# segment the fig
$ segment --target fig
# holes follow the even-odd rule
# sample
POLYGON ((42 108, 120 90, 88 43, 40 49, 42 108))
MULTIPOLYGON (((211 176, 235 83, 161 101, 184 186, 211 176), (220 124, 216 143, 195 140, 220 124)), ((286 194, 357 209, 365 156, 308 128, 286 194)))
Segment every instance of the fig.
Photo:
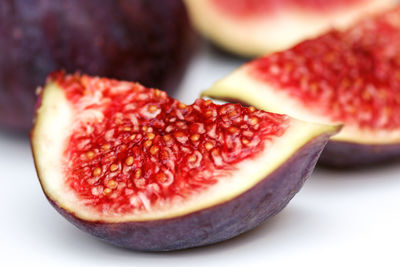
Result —
POLYGON ((352 27, 344 31, 333 30, 317 38, 303 42, 293 48, 254 60, 244 65, 203 93, 206 96, 223 99, 233 99, 268 111, 287 114, 293 117, 312 122, 331 124, 344 124, 343 130, 328 144, 321 157, 321 163, 335 167, 353 167, 386 162, 400 158, 400 87, 400 6, 391 10, 362 20, 352 27))
POLYGON ((144 251, 162 251, 182 249, 210 244, 233 237, 254 227, 281 210, 300 188, 313 169, 320 153, 331 135, 339 131, 338 127, 304 122, 282 115, 265 112, 235 104, 216 105, 209 100, 199 99, 191 105, 186 105, 167 96, 165 92, 155 89, 148 89, 139 84, 82 75, 69 75, 59 72, 51 75, 42 91, 34 128, 31 135, 34 159, 39 179, 46 196, 54 207, 71 222, 79 228, 117 246, 144 251))
POLYGON ((387 9, 393 6, 397 2, 392 0, 201 0, 185 0, 190 16, 197 29, 205 36, 222 48, 240 56, 253 57, 284 50, 306 39, 317 36, 328 31, 333 27, 340 29, 346 29, 361 17, 387 9))
POLYGON ((33 112, 36 98, 35 93, 36 87, 43 82, 51 71, 62 69, 71 72, 79 71, 95 75, 102 75, 120 79, 136 80, 149 85, 174 90, 181 78, 194 45, 194 33, 188 19, 186 8, 181 0, 160 1, 152 0, 38 0, 34 1, 16 0, 1 0, 0 8, 0 127, 16 131, 28 131, 32 126, 33 112))

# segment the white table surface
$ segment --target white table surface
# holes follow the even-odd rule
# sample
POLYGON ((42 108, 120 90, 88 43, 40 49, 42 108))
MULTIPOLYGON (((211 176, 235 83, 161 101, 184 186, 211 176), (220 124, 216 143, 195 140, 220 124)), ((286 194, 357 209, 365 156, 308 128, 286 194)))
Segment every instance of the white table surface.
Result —
MULTIPOLYGON (((77 229, 63 218, 49 205, 40 188, 33 165, 28 138, 0 132, 0 199, 1 203, 0 234, 0 266, 97 266, 229 266, 400 266, 400 164, 364 170, 342 172, 322 169, 318 168, 299 193, 282 212, 256 229, 231 240, 207 247, 169 253, 143 253, 120 249, 104 243, 77 229)), ((221 54, 206 46, 202 46, 175 97, 189 104, 200 94, 198 93, 239 65, 243 61, 221 54)))

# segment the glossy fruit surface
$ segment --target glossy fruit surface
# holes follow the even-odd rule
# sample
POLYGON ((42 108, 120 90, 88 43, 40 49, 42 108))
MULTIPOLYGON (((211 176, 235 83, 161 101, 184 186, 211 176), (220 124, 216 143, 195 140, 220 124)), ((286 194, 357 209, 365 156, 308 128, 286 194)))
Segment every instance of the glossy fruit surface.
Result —
POLYGON ((80 71, 96 75, 105 75, 116 78, 137 80, 151 86, 172 89, 176 87, 184 71, 193 40, 193 35, 183 3, 179 0, 164 1, 144 0, 106 0, 102 1, 90 0, 39 0, 35 1, 15 0, 3 0, 0 4, 0 127, 23 130, 31 129, 36 89, 51 71, 62 69, 71 72, 80 71))
POLYGON ((234 104, 217 105, 208 100, 199 99, 193 105, 186 105, 167 96, 165 92, 145 88, 139 84, 86 76, 53 73, 43 91, 32 136, 33 153, 40 181, 46 196, 59 212, 80 228, 116 245, 141 250, 167 250, 180 249, 214 243, 233 237, 256 226, 282 209, 300 188, 304 181, 310 174, 329 136, 337 132, 337 127, 302 122, 282 115, 264 112, 234 104))

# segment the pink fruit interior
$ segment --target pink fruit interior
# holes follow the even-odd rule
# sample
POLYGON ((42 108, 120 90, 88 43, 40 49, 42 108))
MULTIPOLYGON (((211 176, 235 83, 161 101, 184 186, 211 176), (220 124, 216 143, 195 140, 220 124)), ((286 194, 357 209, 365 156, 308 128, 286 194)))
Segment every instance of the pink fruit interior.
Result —
POLYGON ((335 122, 343 122, 347 124, 369 129, 389 129, 400 128, 400 7, 378 17, 365 20, 347 31, 343 32, 332 31, 316 39, 303 42, 292 49, 255 60, 247 65, 248 72, 252 77, 270 84, 274 87, 287 92, 290 96, 303 104, 306 108, 317 114, 321 114, 335 122))
POLYGON ((289 8, 293 8, 309 10, 320 12, 325 12, 337 8, 343 8, 352 5, 369 1, 367 0, 211 0, 214 5, 223 13, 238 18, 243 18, 260 17, 281 10, 286 10, 289 8))
POLYGON ((208 188, 224 177, 235 171, 235 164, 258 155, 267 143, 282 135, 289 126, 289 117, 258 111, 253 108, 245 108, 237 104, 217 105, 208 100, 198 100, 192 105, 186 105, 169 97, 162 91, 145 88, 139 84, 77 75, 66 77, 62 74, 57 74, 52 77, 66 92, 67 98, 72 104, 78 116, 88 110, 101 110, 105 117, 100 124, 94 120, 76 121, 65 152, 65 170, 66 184, 89 206, 101 212, 123 213, 146 210, 153 206, 171 202, 175 199, 181 200, 208 188))

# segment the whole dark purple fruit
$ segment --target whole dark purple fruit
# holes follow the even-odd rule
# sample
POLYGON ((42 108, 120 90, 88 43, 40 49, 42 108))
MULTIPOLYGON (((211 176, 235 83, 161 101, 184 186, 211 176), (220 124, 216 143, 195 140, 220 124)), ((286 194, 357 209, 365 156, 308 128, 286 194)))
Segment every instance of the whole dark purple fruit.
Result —
POLYGON ((193 33, 188 22, 186 10, 181 0, 158 1, 154 0, 44 0, 1 0, 0 6, 0 127, 23 130, 31 128, 35 98, 35 88, 40 85, 49 73, 57 69, 64 69, 70 72, 80 71, 91 74, 139 81, 149 86, 170 89, 176 87, 183 73, 193 39, 193 33))

